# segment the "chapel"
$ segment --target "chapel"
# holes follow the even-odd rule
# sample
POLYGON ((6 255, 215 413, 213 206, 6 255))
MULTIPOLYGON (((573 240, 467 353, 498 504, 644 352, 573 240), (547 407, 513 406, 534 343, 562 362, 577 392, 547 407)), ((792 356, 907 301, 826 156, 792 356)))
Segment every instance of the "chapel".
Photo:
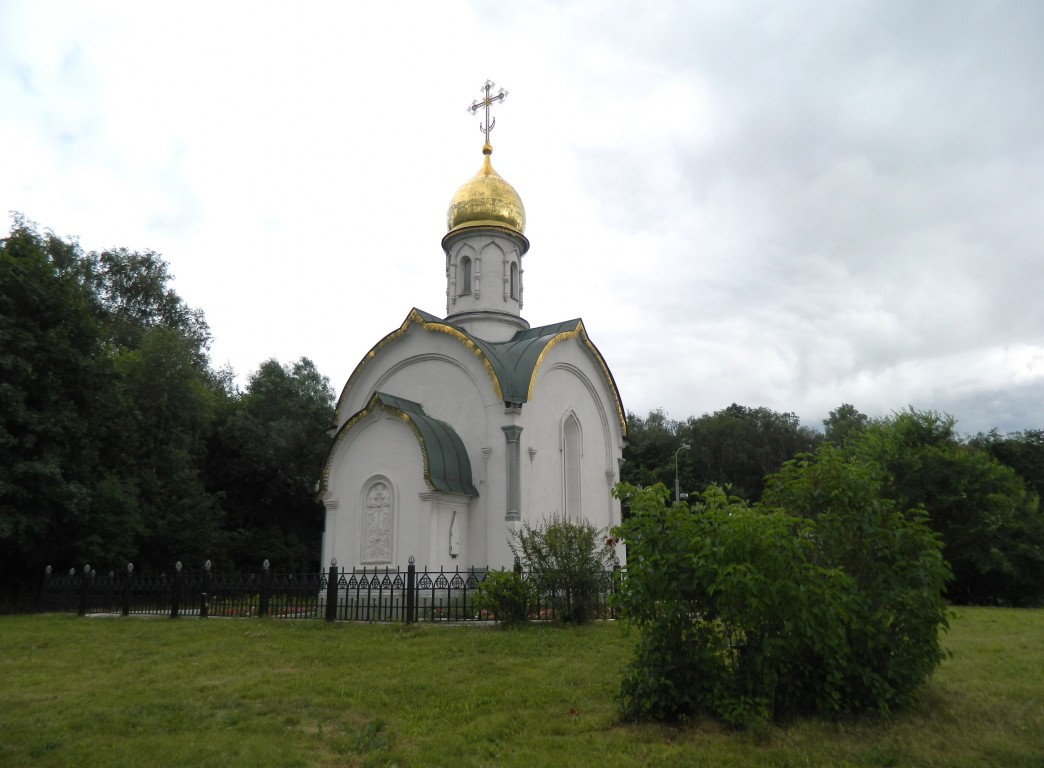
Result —
POLYGON ((331 428, 332 440, 317 491, 326 511, 321 562, 349 568, 405 565, 410 557, 426 569, 511 568, 511 533, 525 521, 535 525, 552 516, 586 520, 603 529, 620 523, 620 504, 610 493, 618 478, 626 432, 625 413, 611 371, 579 318, 534 327, 522 316, 524 285, 523 259, 529 251, 524 205, 516 190, 492 168, 489 109, 507 94, 488 81, 470 111, 485 110, 483 158, 480 170, 454 193, 447 212, 447 231, 443 239, 446 312, 444 319, 414 307, 399 326, 379 340, 357 365, 339 396, 331 428))

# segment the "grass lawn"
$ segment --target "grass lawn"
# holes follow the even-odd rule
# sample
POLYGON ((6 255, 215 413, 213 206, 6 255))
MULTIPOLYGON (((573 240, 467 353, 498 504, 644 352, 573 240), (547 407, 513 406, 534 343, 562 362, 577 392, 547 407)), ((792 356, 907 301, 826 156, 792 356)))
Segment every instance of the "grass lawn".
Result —
POLYGON ((614 697, 635 637, 613 623, 580 629, 534 626, 516 632, 478 626, 327 625, 323 622, 238 619, 83 618, 61 615, 0 618, 0 767, 11 766, 220 766, 599 766, 1023 766, 1044 767, 1044 610, 964 609, 955 610, 945 644, 952 652, 913 711, 876 721, 798 721, 755 736, 725 731, 712 723, 694 723, 682 728, 621 725, 615 721, 614 697))

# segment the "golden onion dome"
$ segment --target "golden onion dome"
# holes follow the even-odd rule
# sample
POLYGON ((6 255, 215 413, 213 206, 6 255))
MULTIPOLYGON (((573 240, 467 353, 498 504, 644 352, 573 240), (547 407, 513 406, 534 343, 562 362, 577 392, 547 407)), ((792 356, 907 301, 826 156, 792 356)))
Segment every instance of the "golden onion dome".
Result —
POLYGON ((447 223, 449 233, 466 227, 485 226, 505 227, 523 235, 525 228, 525 211, 522 201, 515 189, 492 168, 490 157, 493 148, 487 142, 483 147, 484 160, 482 167, 474 177, 460 187, 452 198, 447 214, 447 223))

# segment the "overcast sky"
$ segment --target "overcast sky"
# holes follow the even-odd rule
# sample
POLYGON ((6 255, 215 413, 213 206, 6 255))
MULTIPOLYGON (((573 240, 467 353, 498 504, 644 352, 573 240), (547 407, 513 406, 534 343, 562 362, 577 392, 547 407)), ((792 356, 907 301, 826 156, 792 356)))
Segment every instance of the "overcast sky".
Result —
POLYGON ((844 401, 873 416, 911 406, 951 412, 961 432, 1044 428, 1044 2, 880 2, 400 2, 0 2, 0 205, 95 250, 119 246, 162 253, 185 301, 204 310, 214 336, 212 362, 233 367, 243 381, 265 359, 311 358, 339 392, 359 359, 414 308, 446 314, 443 237, 449 198, 481 165, 480 123, 465 112, 487 77, 509 91, 492 135, 494 166, 521 194, 528 213, 524 316, 535 326, 580 316, 615 374, 626 408, 641 415, 660 407, 679 420, 737 403, 795 412, 812 427, 844 401))

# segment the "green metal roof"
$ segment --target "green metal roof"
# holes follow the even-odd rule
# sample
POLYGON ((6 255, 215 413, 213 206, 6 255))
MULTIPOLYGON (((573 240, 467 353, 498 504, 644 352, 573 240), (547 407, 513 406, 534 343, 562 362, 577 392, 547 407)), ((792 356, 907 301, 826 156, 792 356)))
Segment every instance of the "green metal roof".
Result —
POLYGON ((517 332, 510 340, 503 342, 487 342, 471 336, 473 341, 490 359, 501 383, 504 402, 521 404, 528 401, 532 378, 541 355, 553 339, 561 334, 578 331, 583 325, 579 318, 549 325, 517 332))
MULTIPOLYGON (((468 338, 488 359, 499 381, 504 402, 520 404, 528 401, 532 379, 541 356, 555 338, 564 334, 583 335, 583 339, 600 360, 600 355, 588 339, 581 319, 577 318, 553 324, 517 331, 511 339, 503 342, 492 342, 483 340, 469 333, 462 327, 418 309, 413 310, 425 323, 446 325, 455 329, 468 338)), ((606 367, 605 372, 617 397, 615 382, 606 367)))
POLYGON ((470 460, 460 437, 450 425, 426 414, 419 403, 386 393, 376 392, 369 405, 368 410, 379 404, 385 411, 396 414, 412 428, 421 446, 424 462, 425 480, 431 489, 473 496, 479 495, 473 484, 470 460))

